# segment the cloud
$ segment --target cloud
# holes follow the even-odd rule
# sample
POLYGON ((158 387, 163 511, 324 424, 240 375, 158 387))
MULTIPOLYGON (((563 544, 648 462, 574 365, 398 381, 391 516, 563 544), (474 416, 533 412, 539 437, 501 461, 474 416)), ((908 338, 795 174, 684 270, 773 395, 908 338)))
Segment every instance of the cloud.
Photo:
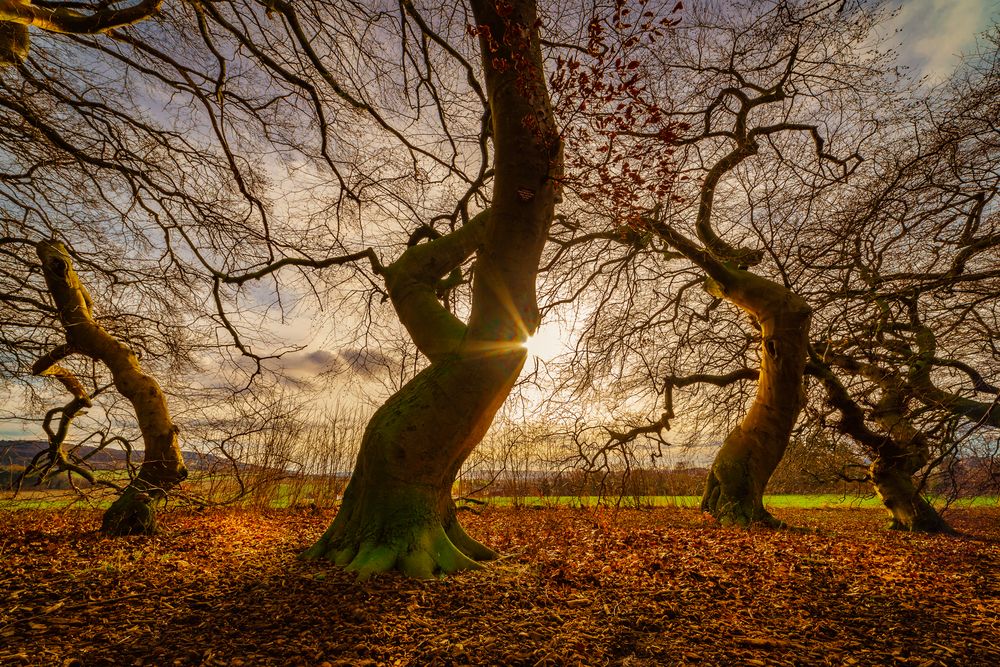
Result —
POLYGON ((336 354, 323 350, 315 350, 317 351, 292 353, 284 356, 278 361, 279 369, 284 373, 297 376, 313 376, 336 370, 341 363, 336 354))
POLYGON ((954 70, 961 54, 970 50, 975 43, 977 35, 988 28, 991 18, 990 14, 997 9, 995 0, 906 0, 892 27, 900 28, 900 50, 901 60, 936 82, 948 77, 954 70))

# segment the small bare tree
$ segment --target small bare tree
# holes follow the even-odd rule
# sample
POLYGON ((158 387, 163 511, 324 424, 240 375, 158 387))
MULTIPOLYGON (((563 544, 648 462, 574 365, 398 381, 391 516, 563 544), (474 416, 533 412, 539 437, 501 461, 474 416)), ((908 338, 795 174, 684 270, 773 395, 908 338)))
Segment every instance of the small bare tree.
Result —
POLYGON ((143 462, 139 473, 106 512, 101 531, 115 535, 156 532, 156 524, 153 503, 165 496, 168 491, 187 476, 177 439, 177 429, 171 418, 164 393, 156 381, 142 369, 135 354, 128 346, 111 335, 97 322, 92 312, 93 300, 74 270, 71 256, 64 245, 58 242, 42 241, 36 247, 48 288, 65 331, 66 343, 54 349, 35 363, 33 370, 36 375, 55 374, 74 395, 76 400, 89 406, 89 400, 80 383, 66 376, 66 371, 56 366, 61 360, 73 354, 82 354, 107 365, 116 389, 132 403, 143 439, 144 447, 143 462))

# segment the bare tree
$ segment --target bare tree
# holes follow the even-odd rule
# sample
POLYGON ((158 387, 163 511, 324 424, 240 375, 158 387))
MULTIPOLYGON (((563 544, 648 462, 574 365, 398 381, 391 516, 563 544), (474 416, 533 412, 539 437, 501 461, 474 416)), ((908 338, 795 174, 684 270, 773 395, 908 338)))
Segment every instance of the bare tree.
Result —
POLYGON ((841 193, 836 226, 797 259, 806 263, 821 314, 811 363, 837 416, 832 425, 858 442, 871 462, 867 475, 892 515, 893 528, 940 532, 950 529, 925 497, 927 476, 956 455, 971 431, 1000 426, 996 404, 1000 391, 991 380, 997 371, 996 337, 997 249, 1000 244, 996 215, 998 142, 993 120, 1000 102, 996 61, 996 30, 986 36, 982 53, 968 59, 952 80, 930 90, 906 119, 907 125, 887 136, 892 143, 859 177, 851 190, 841 193))
MULTIPOLYGON (((201 351, 215 362, 230 350, 249 360, 248 383, 282 362, 268 346, 266 327, 291 306, 308 301, 335 313, 340 305, 361 302, 372 320, 385 316, 387 298, 427 362, 376 414, 367 431, 353 480, 337 521, 310 553, 337 560, 364 574, 396 567, 419 577, 464 568, 493 553, 467 537, 455 521, 449 491, 462 460, 479 441, 517 376, 524 359, 523 341, 537 325, 534 279, 557 193, 561 151, 545 85, 534 3, 502 3, 421 10, 408 2, 386 7, 249 1, 166 5, 155 27, 142 24, 98 38, 52 33, 52 48, 36 49, 2 83, 0 107, 29 142, 4 144, 13 162, 7 185, 11 229, 21 244, 57 237, 78 256, 96 246, 113 258, 84 267, 100 282, 139 272, 114 251, 138 246, 144 289, 180 291, 185 308, 210 307, 209 319, 195 319, 218 337, 201 351), (85 185, 78 193, 57 188, 63 173, 85 185), (96 219, 81 228, 71 222, 82 208, 96 219), (469 48, 469 23, 475 24, 480 48, 469 48), (372 33, 392 47, 373 47, 372 33), (261 291, 273 302, 261 308, 261 291)), ((13 284, 37 284, 32 262, 17 262, 4 302, 15 312, 23 339, 8 342, 22 358, 25 341, 44 349, 33 326, 54 314, 42 300, 22 311, 13 284)))
POLYGON ((457 522, 450 492, 459 468, 486 431, 514 383, 526 356, 523 343, 538 325, 534 282, 540 255, 553 214, 561 154, 543 73, 535 3, 526 0, 499 6, 478 0, 472 3, 486 83, 494 149, 494 186, 490 207, 457 230, 427 243, 414 245, 383 271, 394 306, 418 346, 431 364, 388 400, 368 425, 355 471, 336 521, 307 555, 328 557, 363 576, 396 567, 418 578, 477 566, 475 560, 493 557, 493 552, 466 535, 457 522), (476 252, 475 283, 468 323, 464 323, 439 304, 435 291, 436 284, 476 252))
MULTIPOLYGON (((101 531, 111 534, 153 533, 156 529, 153 503, 188 475, 177 442, 177 429, 171 418, 164 394, 155 380, 143 371, 133 351, 111 335, 95 321, 92 311, 93 303, 87 290, 74 271, 71 258, 65 247, 57 242, 39 242, 37 249, 47 284, 66 332, 66 344, 59 346, 37 361, 33 368, 36 375, 51 373, 62 359, 70 355, 80 353, 103 363, 108 367, 117 390, 132 403, 143 436, 144 456, 141 471, 105 513, 101 531)), ((66 386, 73 389, 77 399, 89 401, 79 382, 67 381, 66 386)), ((55 370, 65 378, 64 371, 55 370)))
MULTIPOLYGON (((860 55, 860 46, 878 17, 859 6, 820 2, 788 3, 777 2, 734 10, 708 6, 691 10, 664 49, 637 54, 633 69, 646 75, 632 95, 632 105, 643 109, 631 125, 596 133, 614 179, 602 202, 588 204, 589 214, 610 218, 612 229, 574 231, 564 246, 617 237, 633 262, 643 262, 634 290, 648 283, 657 295, 625 303, 627 309, 653 308, 623 317, 629 341, 620 351, 627 356, 643 354, 643 362, 635 364, 637 375, 654 384, 666 410, 630 436, 656 433, 668 427, 673 416, 673 387, 700 382, 723 386, 754 378, 758 389, 743 418, 732 427, 713 463, 702 507, 727 524, 776 523, 763 506, 763 491, 786 446, 804 402, 802 379, 807 356, 811 307, 782 269, 784 248, 796 246, 795 216, 773 211, 767 201, 789 189, 807 207, 814 194, 847 177, 861 161, 856 149, 876 120, 862 113, 852 124, 842 121, 847 108, 855 109, 860 92, 876 90, 883 79, 880 58, 860 55), (719 358, 729 369, 698 367, 679 373, 684 364, 658 361, 679 351, 665 342, 710 348, 717 340, 743 357, 733 365, 722 349, 696 353, 704 359, 719 358), (677 268, 681 258, 701 271, 710 299, 692 299, 693 289, 703 282, 677 268), (728 317, 722 326, 720 302, 729 302, 748 315, 752 330, 728 317), (643 159, 655 163, 671 160, 678 174, 664 189, 663 171, 643 169, 643 159), (754 232, 761 220, 790 237, 779 246, 754 232), (672 294, 655 286, 656 274, 681 289, 672 294), (660 347, 657 355, 634 352, 660 347)), ((592 113, 599 119, 613 110, 599 105, 592 113)))

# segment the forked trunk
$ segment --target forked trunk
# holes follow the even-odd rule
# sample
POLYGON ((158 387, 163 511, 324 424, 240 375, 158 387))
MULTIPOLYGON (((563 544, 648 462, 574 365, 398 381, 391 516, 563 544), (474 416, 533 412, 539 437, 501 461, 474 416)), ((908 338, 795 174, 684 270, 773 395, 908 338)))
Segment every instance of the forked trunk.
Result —
POLYGON ((420 579, 477 567, 477 561, 494 557, 496 553, 469 537, 457 523, 450 493, 459 468, 487 430, 514 383, 527 355, 523 343, 539 323, 534 280, 557 194, 553 176, 561 169, 558 137, 546 91, 533 0, 513 0, 498 7, 491 0, 472 0, 480 40, 493 126, 495 180, 491 208, 448 235, 412 247, 382 272, 395 310, 419 349, 432 363, 391 397, 374 415, 365 432, 355 469, 334 523, 304 556, 327 558, 364 577, 393 568, 420 579), (435 283, 464 262, 474 251, 476 255, 472 308, 467 325, 445 310, 435 297, 435 283))
POLYGON ((808 334, 811 310, 805 301, 781 285, 744 271, 729 270, 730 277, 723 283, 717 280, 720 295, 751 314, 759 324, 762 338, 761 361, 757 391, 752 406, 743 420, 726 438, 711 467, 702 501, 702 510, 709 513, 722 523, 744 526, 759 523, 776 526, 781 524, 763 506, 763 494, 769 480, 787 448, 791 432, 804 403, 802 381, 808 350, 808 334))
POLYGON ((171 419, 164 394, 155 379, 143 371, 136 356, 128 346, 112 336, 93 319, 90 295, 73 268, 71 257, 64 245, 56 241, 44 241, 37 244, 37 253, 41 261, 46 282, 57 308, 66 333, 67 344, 60 347, 58 354, 49 355, 32 370, 41 376, 62 358, 74 353, 80 353, 105 364, 111 373, 115 387, 133 406, 144 443, 144 458, 139 473, 106 512, 103 519, 102 532, 114 535, 156 532, 154 503, 165 497, 168 491, 185 478, 187 474, 177 440, 177 429, 171 419))

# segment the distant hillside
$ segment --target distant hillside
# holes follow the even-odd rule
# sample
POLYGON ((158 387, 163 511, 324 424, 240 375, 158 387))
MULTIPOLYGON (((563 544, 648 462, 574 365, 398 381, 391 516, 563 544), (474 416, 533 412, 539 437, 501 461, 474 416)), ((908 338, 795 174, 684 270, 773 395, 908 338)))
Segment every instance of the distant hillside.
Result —
MULTIPOLYGON (((39 440, 0 440, 0 468, 14 466, 27 466, 37 453, 47 448, 47 442, 39 440)), ((88 461, 94 469, 118 469, 124 467, 126 462, 126 451, 116 448, 106 448, 93 455, 95 446, 85 445, 76 450, 77 455, 83 457, 93 454, 88 461)), ((191 451, 183 451, 184 463, 192 470, 210 469, 230 465, 227 460, 218 456, 191 451)), ((142 461, 143 450, 133 450, 132 461, 138 463, 142 461)))

